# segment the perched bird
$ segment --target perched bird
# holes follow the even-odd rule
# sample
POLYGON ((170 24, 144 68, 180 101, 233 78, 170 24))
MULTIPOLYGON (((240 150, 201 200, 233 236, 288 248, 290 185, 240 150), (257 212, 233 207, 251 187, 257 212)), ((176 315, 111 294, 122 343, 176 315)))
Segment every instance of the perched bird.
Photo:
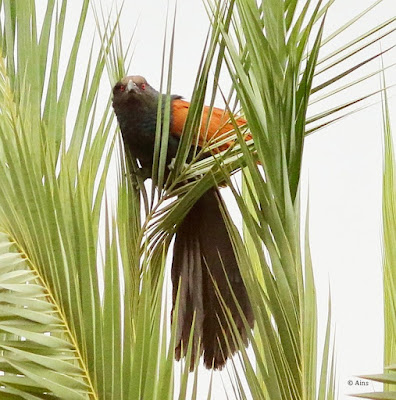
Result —
MULTIPOLYGON (((233 248, 221 211, 222 201, 218 188, 212 188, 199 198, 176 229, 171 276, 173 287, 173 311, 180 281, 180 296, 177 322, 177 338, 174 358, 178 360, 185 355, 190 335, 192 322, 195 314, 191 368, 197 358, 203 354, 205 367, 215 369, 222 368, 229 357, 238 350, 224 311, 224 304, 232 315, 244 341, 247 346, 247 330, 237 306, 239 306, 247 320, 249 327, 253 327, 254 317, 245 286, 242 280, 233 248), (222 299, 217 296, 219 291, 222 299)), ((142 169, 151 173, 152 169, 158 104, 160 93, 150 86, 142 76, 130 76, 122 79, 113 87, 113 107, 118 120, 125 146, 139 162, 142 169)), ((201 147, 233 129, 233 125, 229 120, 229 114, 221 109, 204 107, 198 142, 201 147)), ((167 154, 167 166, 171 163, 176 154, 190 104, 177 95, 171 95, 170 131, 167 154)), ((231 141, 212 151, 217 152, 225 149, 232 143, 231 141)), ((242 118, 236 118, 236 124, 241 125, 247 122, 242 118)))

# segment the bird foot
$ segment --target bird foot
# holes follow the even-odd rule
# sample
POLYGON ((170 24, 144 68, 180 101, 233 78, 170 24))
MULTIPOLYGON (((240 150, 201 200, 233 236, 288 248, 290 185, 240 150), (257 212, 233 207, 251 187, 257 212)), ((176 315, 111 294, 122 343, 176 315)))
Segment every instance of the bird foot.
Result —
POLYGON ((170 163, 168 164, 168 168, 171 172, 174 168, 175 166, 175 158, 172 158, 170 163))
MULTIPOLYGON (((170 171, 174 170, 175 166, 175 160, 177 159, 173 158, 172 158, 170 163, 168 164, 168 168, 170 171)), ((184 163, 184 167, 186 168, 189 164, 188 163, 184 163)))
POLYGON ((131 182, 133 186, 136 190, 140 189, 142 184, 146 179, 151 178, 151 170, 148 168, 138 168, 138 169, 134 171, 131 175, 131 182))
POLYGON ((151 178, 151 174, 152 174, 151 168, 140 167, 136 172, 136 175, 142 179, 144 181, 149 178, 151 178))

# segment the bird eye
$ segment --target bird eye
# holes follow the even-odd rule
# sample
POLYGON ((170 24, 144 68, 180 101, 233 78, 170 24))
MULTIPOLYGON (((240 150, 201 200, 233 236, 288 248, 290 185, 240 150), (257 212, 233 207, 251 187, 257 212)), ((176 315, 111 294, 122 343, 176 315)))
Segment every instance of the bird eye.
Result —
POLYGON ((120 91, 123 92, 124 92, 126 87, 124 86, 126 85, 121 85, 120 87, 120 91))
POLYGON ((144 83, 141 84, 141 89, 144 90, 145 90, 146 86, 146 84, 144 83))

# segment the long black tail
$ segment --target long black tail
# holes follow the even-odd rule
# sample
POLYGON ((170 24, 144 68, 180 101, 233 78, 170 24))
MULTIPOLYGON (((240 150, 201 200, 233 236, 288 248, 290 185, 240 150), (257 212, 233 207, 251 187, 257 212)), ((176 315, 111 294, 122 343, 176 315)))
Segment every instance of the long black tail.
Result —
POLYGON ((204 363, 207 368, 223 368, 228 358, 238 350, 235 344, 213 281, 215 281, 223 300, 231 312, 238 328, 247 346, 247 333, 239 311, 234 300, 235 296, 250 326, 253 327, 254 319, 247 292, 241 277, 234 252, 220 208, 222 200, 218 190, 214 188, 206 192, 194 205, 178 228, 175 241, 172 268, 173 302, 174 307, 180 280, 180 295, 177 328, 177 337, 175 353, 175 357, 178 361, 185 354, 195 310, 195 319, 191 368, 193 368, 195 359, 204 353, 204 363))

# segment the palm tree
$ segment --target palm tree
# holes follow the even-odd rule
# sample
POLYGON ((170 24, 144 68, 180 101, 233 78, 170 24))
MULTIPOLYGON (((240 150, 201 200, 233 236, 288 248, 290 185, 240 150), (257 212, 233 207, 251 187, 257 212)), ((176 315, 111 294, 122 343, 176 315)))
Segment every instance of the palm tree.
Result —
MULTIPOLYGON (((300 179, 305 137, 339 119, 337 112, 347 115, 363 97, 307 117, 311 95, 330 97, 336 84, 361 64, 316 84, 314 78, 323 60, 330 69, 338 64, 338 59, 353 54, 352 44, 362 48, 383 34, 392 32, 396 17, 355 39, 325 60, 319 58, 321 47, 337 35, 323 36, 326 13, 333 2, 285 0, 241 0, 205 1, 211 26, 197 76, 187 127, 169 181, 164 182, 160 139, 155 149, 159 167, 153 173, 158 186, 149 187, 133 174, 136 164, 126 158, 112 112, 110 95, 101 103, 102 89, 110 92, 102 80, 107 74, 112 85, 124 73, 128 51, 124 54, 117 14, 114 22, 94 9, 101 47, 92 46, 86 66, 78 62, 89 17, 90 0, 83 0, 71 48, 64 50, 68 5, 66 1, 48 0, 42 23, 37 22, 35 1, 2 1, 0 80, 0 301, 1 398, 15 399, 151 399, 196 398, 199 370, 189 375, 189 350, 180 368, 180 387, 176 391, 174 383, 178 368, 174 362, 175 329, 169 323, 165 261, 175 226, 180 222, 189 206, 211 186, 226 181, 236 201, 244 223, 239 231, 226 211, 224 215, 255 314, 256 326, 250 337, 252 355, 245 350, 236 328, 234 340, 242 347, 237 357, 243 370, 230 363, 235 398, 329 400, 336 398, 335 379, 336 375, 330 313, 325 330, 323 350, 318 348, 316 291, 310 254, 308 220, 300 210, 300 179), (223 95, 227 107, 234 112, 241 107, 254 141, 243 142, 244 130, 236 129, 233 134, 238 144, 220 155, 186 164, 186 151, 191 145, 206 93, 223 95), (222 93, 217 82, 224 71, 232 80, 230 94, 222 93), (231 175, 240 170, 240 185, 231 175)), ((164 45, 164 60, 162 92, 170 92, 174 33, 164 45)), ((393 193, 392 166, 389 162, 386 188, 393 193)), ((396 321, 393 310, 386 321, 396 321)), ((374 57, 359 60, 364 66, 374 57)), ((392 289, 386 304, 392 305, 392 289)), ((339 90, 350 89, 356 81, 339 90)), ((374 377, 384 381, 389 375, 374 377)), ((387 249, 393 249, 391 237, 387 249)), ((385 360, 393 364, 393 355, 385 360)), ((169 124, 169 114, 162 123, 169 124)))

